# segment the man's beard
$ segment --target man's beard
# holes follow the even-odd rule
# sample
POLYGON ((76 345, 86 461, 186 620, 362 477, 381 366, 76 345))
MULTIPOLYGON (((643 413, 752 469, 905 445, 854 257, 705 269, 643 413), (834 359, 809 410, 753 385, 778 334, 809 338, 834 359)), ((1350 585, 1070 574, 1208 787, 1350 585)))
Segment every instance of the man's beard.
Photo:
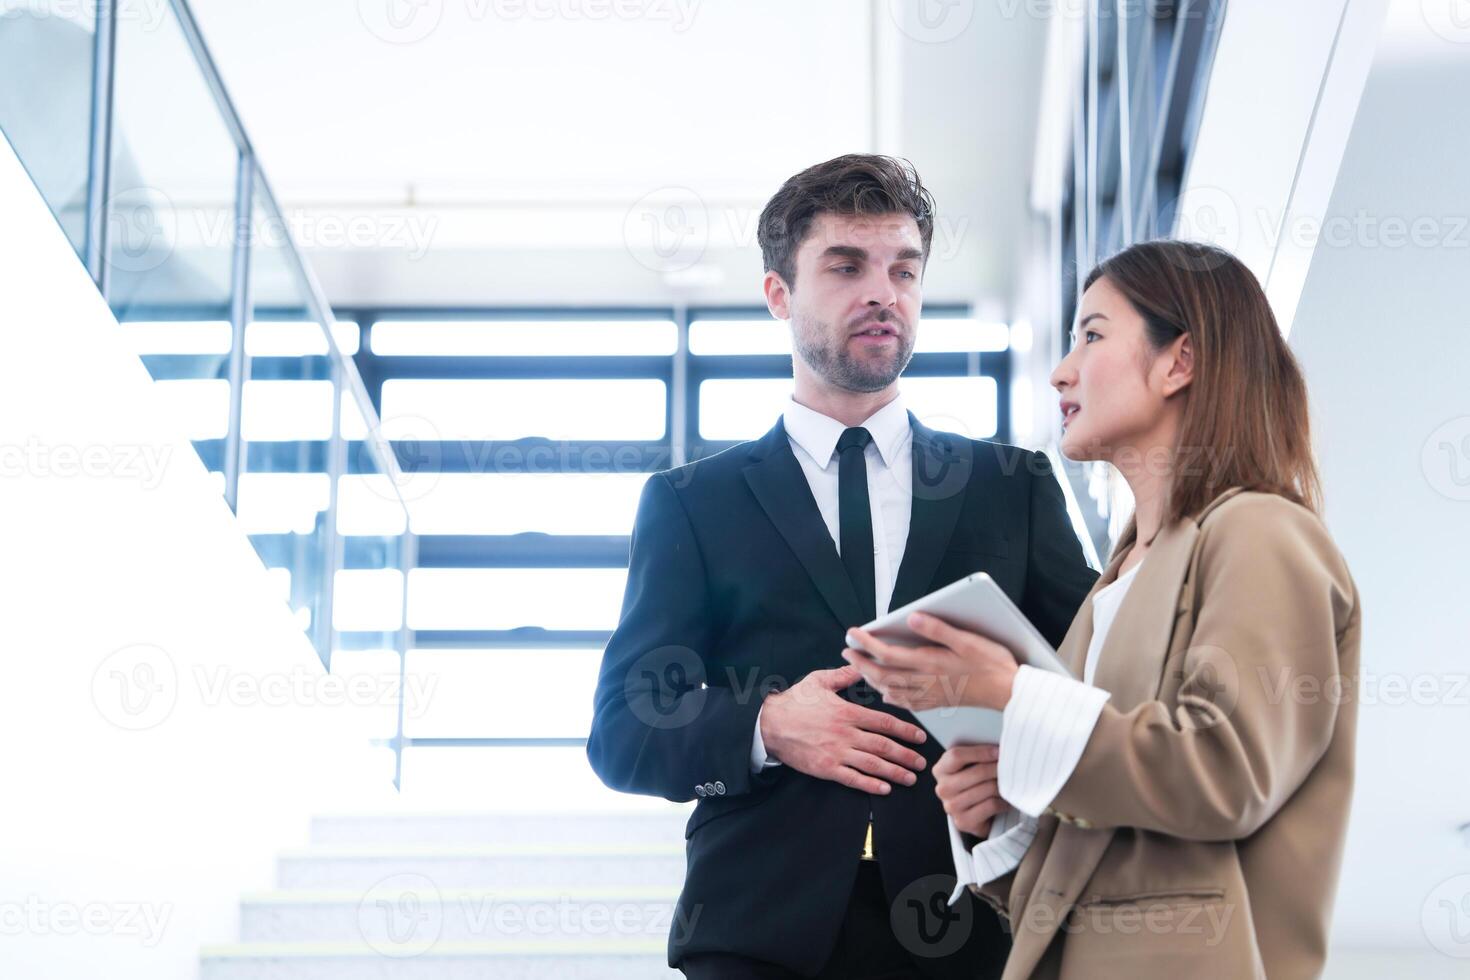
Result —
POLYGON ((794 348, 798 356, 816 373, 831 385, 849 391, 867 393, 881 391, 896 381, 908 364, 913 350, 912 333, 900 319, 890 314, 864 318, 835 339, 829 324, 794 313, 792 322, 794 348), (854 357, 850 349, 850 340, 854 332, 874 323, 892 325, 897 332, 892 356, 881 361, 854 357))

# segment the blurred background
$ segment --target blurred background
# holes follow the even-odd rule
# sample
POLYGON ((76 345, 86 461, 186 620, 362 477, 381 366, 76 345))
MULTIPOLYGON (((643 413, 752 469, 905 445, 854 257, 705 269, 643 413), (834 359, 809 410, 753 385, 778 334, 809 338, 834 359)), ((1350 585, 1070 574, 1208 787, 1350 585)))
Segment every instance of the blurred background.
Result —
POLYGON ((1261 279, 1309 381, 1330 527, 1350 562, 1366 606, 1357 795, 1337 906, 1329 977, 1464 977, 1470 965, 1470 635, 1470 407, 1465 283, 1470 280, 1470 7, 1458 0, 338 0, 0 0, 0 445, 10 653, 0 715, 15 752, 0 863, 0 965, 24 977, 661 976, 668 910, 682 877, 685 806, 610 793, 588 769, 583 749, 600 651, 618 616, 634 509, 646 476, 761 435, 790 393, 789 333, 764 309, 756 217, 790 174, 847 151, 892 153, 912 160, 939 205, 917 350, 901 388, 928 425, 1050 452, 1091 562, 1103 562, 1132 505, 1111 468, 1061 460, 1051 368, 1064 353, 1081 279, 1098 259, 1151 236, 1208 240, 1237 252, 1261 279))

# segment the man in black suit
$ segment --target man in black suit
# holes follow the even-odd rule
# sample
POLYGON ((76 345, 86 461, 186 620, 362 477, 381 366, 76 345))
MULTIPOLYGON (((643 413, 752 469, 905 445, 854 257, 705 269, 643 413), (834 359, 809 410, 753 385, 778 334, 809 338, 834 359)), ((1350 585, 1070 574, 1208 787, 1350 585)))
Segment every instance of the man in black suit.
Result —
POLYGON ((896 384, 912 353, 921 305, 921 279, 932 236, 934 203, 910 165, 888 157, 851 154, 813 167, 789 179, 766 206, 759 223, 768 308, 793 329, 794 395, 781 420, 761 439, 649 478, 639 503, 620 623, 606 647, 587 754, 599 777, 613 789, 699 803, 687 825, 687 872, 669 944, 669 961, 691 977, 964 978, 999 976, 1010 942, 993 912, 967 894, 947 907, 955 876, 945 817, 929 768, 943 751, 904 711, 887 706, 841 657, 845 631, 973 572, 987 571, 1055 646, 1093 582, 1045 455, 929 429, 905 410, 896 384))

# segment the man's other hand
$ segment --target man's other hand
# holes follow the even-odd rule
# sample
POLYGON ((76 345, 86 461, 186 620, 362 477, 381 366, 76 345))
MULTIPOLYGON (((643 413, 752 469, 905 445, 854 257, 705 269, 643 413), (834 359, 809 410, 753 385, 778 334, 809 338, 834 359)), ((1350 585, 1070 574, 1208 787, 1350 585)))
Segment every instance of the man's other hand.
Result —
POLYGON ((837 694, 862 679, 855 666, 834 669, 813 671, 789 689, 767 696, 760 715, 760 732, 768 755, 781 763, 818 778, 830 780, 872 794, 887 794, 894 782, 912 786, 926 763, 922 755, 899 743, 899 739, 919 745, 928 737, 923 729, 885 713, 846 701, 837 694))

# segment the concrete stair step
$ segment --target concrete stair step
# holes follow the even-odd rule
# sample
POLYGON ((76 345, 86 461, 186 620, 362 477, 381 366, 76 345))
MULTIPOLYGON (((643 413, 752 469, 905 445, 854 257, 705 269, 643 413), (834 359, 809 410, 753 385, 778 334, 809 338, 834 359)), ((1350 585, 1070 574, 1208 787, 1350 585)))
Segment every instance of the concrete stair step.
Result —
POLYGON ((441 889, 404 878, 368 890, 280 891, 246 896, 241 903, 240 938, 245 943, 320 942, 355 943, 366 942, 378 950, 416 941, 415 934, 435 935, 435 943, 491 942, 522 946, 557 942, 604 946, 612 942, 665 940, 674 922, 676 887, 529 889, 441 889))
POLYGON ((199 980, 594 980, 627 980, 681 976, 665 966, 668 935, 680 928, 673 909, 685 870, 683 831, 688 809, 601 813, 393 813, 324 815, 313 819, 309 846, 280 853, 277 863, 277 890, 246 895, 241 901, 240 943, 201 950, 199 980))
POLYGON ((682 976, 667 967, 664 941, 638 941, 634 943, 571 946, 566 944, 442 943, 420 952, 385 953, 366 944, 312 943, 255 944, 205 948, 201 954, 200 980, 387 980, 617 980, 657 980, 682 976))
POLYGON ((590 844, 676 843, 683 840, 689 809, 671 809, 666 811, 597 813, 432 813, 320 815, 312 820, 310 841, 316 844, 409 843, 458 844, 560 844, 570 842, 590 844))
POLYGON ((510 889, 616 888, 634 886, 662 886, 676 888, 682 883, 685 867, 683 842, 663 844, 585 845, 467 845, 403 844, 369 845, 314 845, 278 855, 277 882, 279 889, 330 889, 365 890, 384 886, 387 879, 408 876, 424 880, 399 882, 405 887, 510 889))

